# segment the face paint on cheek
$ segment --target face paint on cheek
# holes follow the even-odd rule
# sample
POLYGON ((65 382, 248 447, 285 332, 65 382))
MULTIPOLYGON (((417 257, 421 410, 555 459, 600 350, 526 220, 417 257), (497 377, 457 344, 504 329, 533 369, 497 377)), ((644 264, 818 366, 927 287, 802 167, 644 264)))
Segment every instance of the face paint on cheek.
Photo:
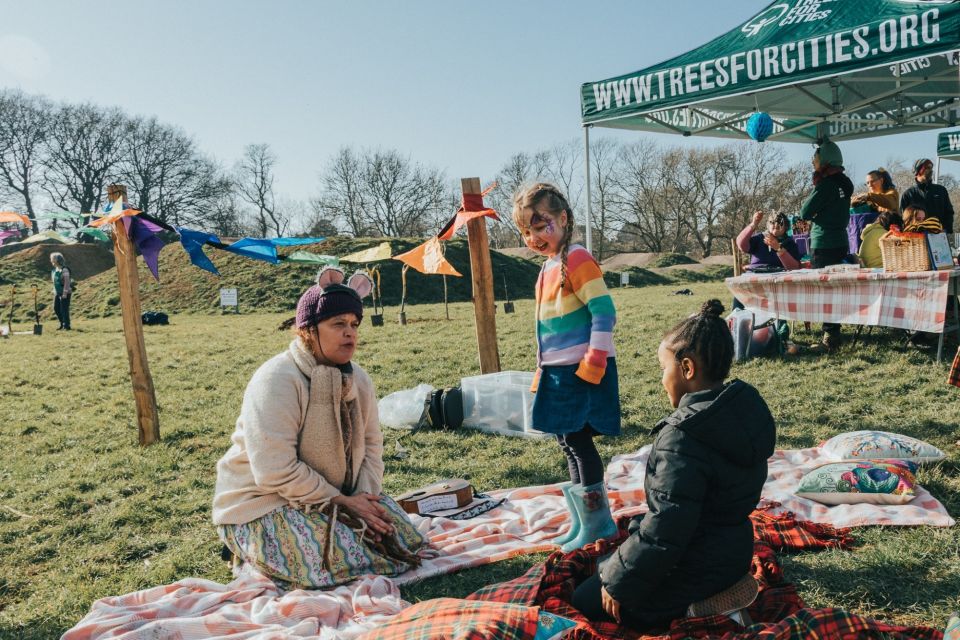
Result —
POLYGON ((545 233, 552 235, 554 234, 556 228, 555 224, 553 220, 546 220, 546 224, 544 229, 545 233))

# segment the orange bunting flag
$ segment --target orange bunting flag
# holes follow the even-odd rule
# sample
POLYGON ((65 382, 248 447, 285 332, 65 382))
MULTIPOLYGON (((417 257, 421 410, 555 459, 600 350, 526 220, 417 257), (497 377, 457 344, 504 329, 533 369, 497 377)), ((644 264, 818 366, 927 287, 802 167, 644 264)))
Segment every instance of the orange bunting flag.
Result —
POLYGON ((90 227, 98 227, 104 224, 110 224, 115 222, 123 217, 126 217, 138 215, 142 211, 132 208, 124 208, 122 198, 118 198, 111 206, 111 211, 105 216, 94 221, 89 224, 90 227))
POLYGON ((27 227, 31 226, 30 218, 26 215, 10 211, 0 211, 0 223, 20 223, 27 227))
POLYGON ((434 237, 424 243, 407 252, 393 256, 393 259, 398 260, 424 274, 437 274, 457 276, 463 276, 445 259, 438 237, 434 237))
POLYGON ((494 182, 479 194, 463 194, 461 206, 455 214, 444 226, 439 232, 437 237, 442 240, 447 240, 451 239, 456 231, 470 220, 476 218, 484 216, 488 216, 494 219, 499 220, 496 210, 485 208, 482 198, 495 188, 498 185, 494 182))

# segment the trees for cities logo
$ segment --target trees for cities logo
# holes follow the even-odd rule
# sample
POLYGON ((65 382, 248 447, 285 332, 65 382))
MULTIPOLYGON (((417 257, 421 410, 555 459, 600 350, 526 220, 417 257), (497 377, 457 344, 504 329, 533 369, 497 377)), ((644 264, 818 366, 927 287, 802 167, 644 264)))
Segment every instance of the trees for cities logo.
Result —
POLYGON ((741 30, 749 37, 755 36, 768 25, 778 22, 780 26, 805 22, 812 22, 824 19, 831 13, 831 9, 823 9, 821 5, 827 5, 841 0, 797 0, 792 7, 787 3, 783 3, 772 5, 742 26, 741 30))

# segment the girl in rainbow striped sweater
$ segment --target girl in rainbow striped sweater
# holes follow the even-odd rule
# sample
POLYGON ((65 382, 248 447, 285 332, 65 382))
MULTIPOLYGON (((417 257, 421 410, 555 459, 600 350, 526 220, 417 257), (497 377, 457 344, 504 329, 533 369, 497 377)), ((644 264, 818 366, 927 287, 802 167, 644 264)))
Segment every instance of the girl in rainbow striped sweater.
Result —
POLYGON ((564 195, 554 185, 539 183, 517 192, 514 198, 513 217, 527 246, 547 258, 536 284, 537 373, 534 382, 533 426, 539 430, 555 434, 568 463, 570 482, 562 487, 572 519, 571 531, 556 541, 567 552, 616 533, 603 480, 604 466, 593 440, 596 435, 619 435, 621 418, 617 372, 612 336, 616 312, 598 264, 585 248, 570 242, 574 226, 572 211, 564 195))

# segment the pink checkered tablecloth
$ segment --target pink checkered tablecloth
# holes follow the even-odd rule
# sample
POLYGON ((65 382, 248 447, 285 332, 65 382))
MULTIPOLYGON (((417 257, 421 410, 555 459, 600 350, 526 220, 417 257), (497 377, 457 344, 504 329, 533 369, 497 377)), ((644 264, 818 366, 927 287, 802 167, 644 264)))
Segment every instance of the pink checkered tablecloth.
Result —
POLYGON ((746 273, 740 276, 726 279, 726 284, 735 297, 748 309, 763 311, 782 319, 817 322, 882 326, 935 333, 943 333, 948 291, 955 291, 960 273, 960 269, 919 272, 886 272, 865 269, 843 272, 828 272, 804 269, 770 274, 746 273))

